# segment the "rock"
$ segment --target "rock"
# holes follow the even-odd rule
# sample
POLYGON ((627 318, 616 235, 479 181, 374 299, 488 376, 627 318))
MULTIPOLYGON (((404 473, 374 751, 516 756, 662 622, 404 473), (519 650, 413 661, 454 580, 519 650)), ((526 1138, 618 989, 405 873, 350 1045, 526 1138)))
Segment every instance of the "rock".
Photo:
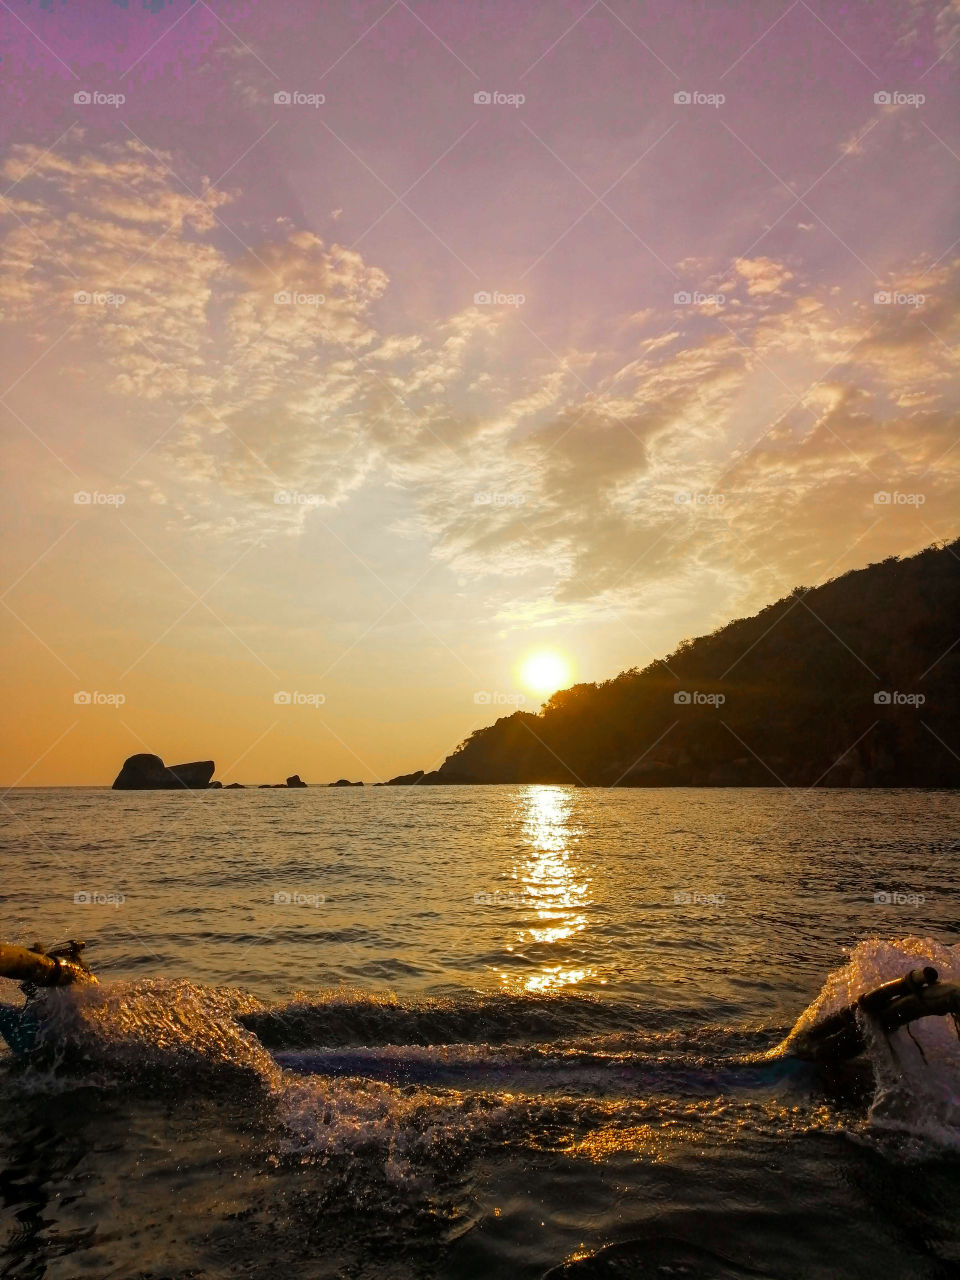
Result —
POLYGON ((218 789, 222 788, 222 783, 218 780, 214 780, 208 784, 208 789, 218 789))
POLYGON ((327 785, 331 787, 347 787, 364 786, 363 782, 361 781, 354 783, 344 778, 342 778, 334 782, 327 785))
POLYGON ((112 789, 125 790, 150 789, 208 789, 215 769, 214 761, 203 761, 180 764, 167 767, 159 756, 141 752, 126 759, 112 789))
POLYGON ((235 782, 234 783, 228 784, 225 789, 245 789, 243 784, 235 782))
POLYGON ((414 772, 406 775, 399 775, 389 780, 387 785, 415 785, 423 779, 424 775, 424 770, 418 770, 414 772))
POLYGON ((303 782, 298 774, 295 774, 287 777, 285 784, 288 788, 300 788, 308 786, 305 782, 303 782))

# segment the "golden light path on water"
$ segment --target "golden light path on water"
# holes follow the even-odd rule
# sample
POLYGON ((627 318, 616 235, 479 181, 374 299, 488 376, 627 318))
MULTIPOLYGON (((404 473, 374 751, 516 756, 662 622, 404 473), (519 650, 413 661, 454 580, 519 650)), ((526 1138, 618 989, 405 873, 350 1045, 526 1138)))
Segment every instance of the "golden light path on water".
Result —
MULTIPOLYGON (((512 872, 525 920, 506 949, 524 956, 565 943, 588 927, 592 885, 592 877, 576 855, 582 831, 574 816, 573 794, 569 788, 533 785, 525 789, 517 804, 523 838, 528 847, 526 854, 515 866, 512 872), (528 923, 532 915, 537 923, 528 923)), ((535 971, 516 974, 500 973, 505 990, 547 994, 595 978, 598 970, 592 966, 552 963, 546 958, 536 961, 535 971)))

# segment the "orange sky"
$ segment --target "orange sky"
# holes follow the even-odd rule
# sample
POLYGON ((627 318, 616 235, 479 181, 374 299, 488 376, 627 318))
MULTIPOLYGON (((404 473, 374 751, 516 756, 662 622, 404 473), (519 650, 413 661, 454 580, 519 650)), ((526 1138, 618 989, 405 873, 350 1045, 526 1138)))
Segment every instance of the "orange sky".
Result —
POLYGON ((171 763, 212 756, 223 781, 375 779, 438 763, 471 729, 538 699, 519 674, 525 657, 545 647, 566 655, 574 679, 604 679, 805 584, 957 534, 958 317, 956 48, 950 23, 918 25, 914 6, 872 6, 870 24, 838 12, 834 32, 799 5, 765 34, 782 5, 685 25, 668 5, 635 40, 602 5, 570 27, 582 7, 438 6, 434 31, 397 5, 375 30, 348 5, 322 19, 313 7, 247 5, 232 33, 203 5, 166 34, 148 13, 113 14, 109 31, 77 24, 75 10, 30 11, 37 28, 9 32, 18 110, 3 126, 0 285, 3 313, 2 694, 6 711, 0 778, 5 785, 110 783, 126 755, 148 749, 171 763), (924 97, 923 103, 875 100, 879 88, 924 97), (75 101, 92 89, 125 97, 121 104, 75 101), (325 96, 321 105, 276 100, 285 91, 325 96), (474 100, 490 88, 524 102, 474 100))

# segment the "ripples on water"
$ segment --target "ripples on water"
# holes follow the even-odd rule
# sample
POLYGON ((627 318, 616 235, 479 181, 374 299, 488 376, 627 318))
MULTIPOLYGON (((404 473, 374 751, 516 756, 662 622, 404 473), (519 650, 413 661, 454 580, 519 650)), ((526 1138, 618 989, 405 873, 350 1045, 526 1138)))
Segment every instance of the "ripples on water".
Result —
POLYGON ((910 1042, 873 1046, 870 1063, 828 1072, 765 1056, 809 1003, 829 1009, 925 958, 957 978, 959 800, 946 792, 600 791, 550 787, 161 794, 73 790, 11 793, 3 832, 0 937, 23 941, 84 936, 102 987, 45 996, 67 1056, 55 1072, 1 1066, 0 1276, 419 1276, 848 1275, 947 1276, 960 1257, 959 1048, 945 1019, 917 1029, 928 1063, 910 1042))

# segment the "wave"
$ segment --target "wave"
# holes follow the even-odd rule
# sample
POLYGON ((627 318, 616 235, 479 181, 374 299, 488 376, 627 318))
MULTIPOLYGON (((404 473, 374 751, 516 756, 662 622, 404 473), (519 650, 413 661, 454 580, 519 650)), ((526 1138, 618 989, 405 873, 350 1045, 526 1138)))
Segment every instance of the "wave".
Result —
POLYGON ((73 1079, 101 1088, 149 1085, 217 1092, 247 1085, 269 1127, 277 1159, 338 1161, 373 1164, 385 1179, 418 1186, 426 1170, 455 1169, 467 1153, 490 1142, 564 1152, 572 1158, 599 1159, 624 1150, 658 1160, 672 1144, 737 1143, 747 1136, 830 1130, 910 1156, 960 1149, 960 1045, 948 1019, 932 1018, 888 1037, 872 1034, 865 1057, 848 1068, 824 1070, 790 1057, 790 1040, 804 1027, 854 1001, 863 992, 920 964, 932 964, 948 979, 960 978, 960 951, 926 938, 860 942, 784 1038, 782 1026, 734 1026, 688 1009, 653 1008, 635 1001, 570 995, 521 997, 496 994, 413 1000, 341 990, 299 995, 270 1005, 241 990, 209 988, 182 980, 150 979, 47 991, 39 998, 45 1065, 11 1073, 5 1086, 35 1090, 73 1079))

